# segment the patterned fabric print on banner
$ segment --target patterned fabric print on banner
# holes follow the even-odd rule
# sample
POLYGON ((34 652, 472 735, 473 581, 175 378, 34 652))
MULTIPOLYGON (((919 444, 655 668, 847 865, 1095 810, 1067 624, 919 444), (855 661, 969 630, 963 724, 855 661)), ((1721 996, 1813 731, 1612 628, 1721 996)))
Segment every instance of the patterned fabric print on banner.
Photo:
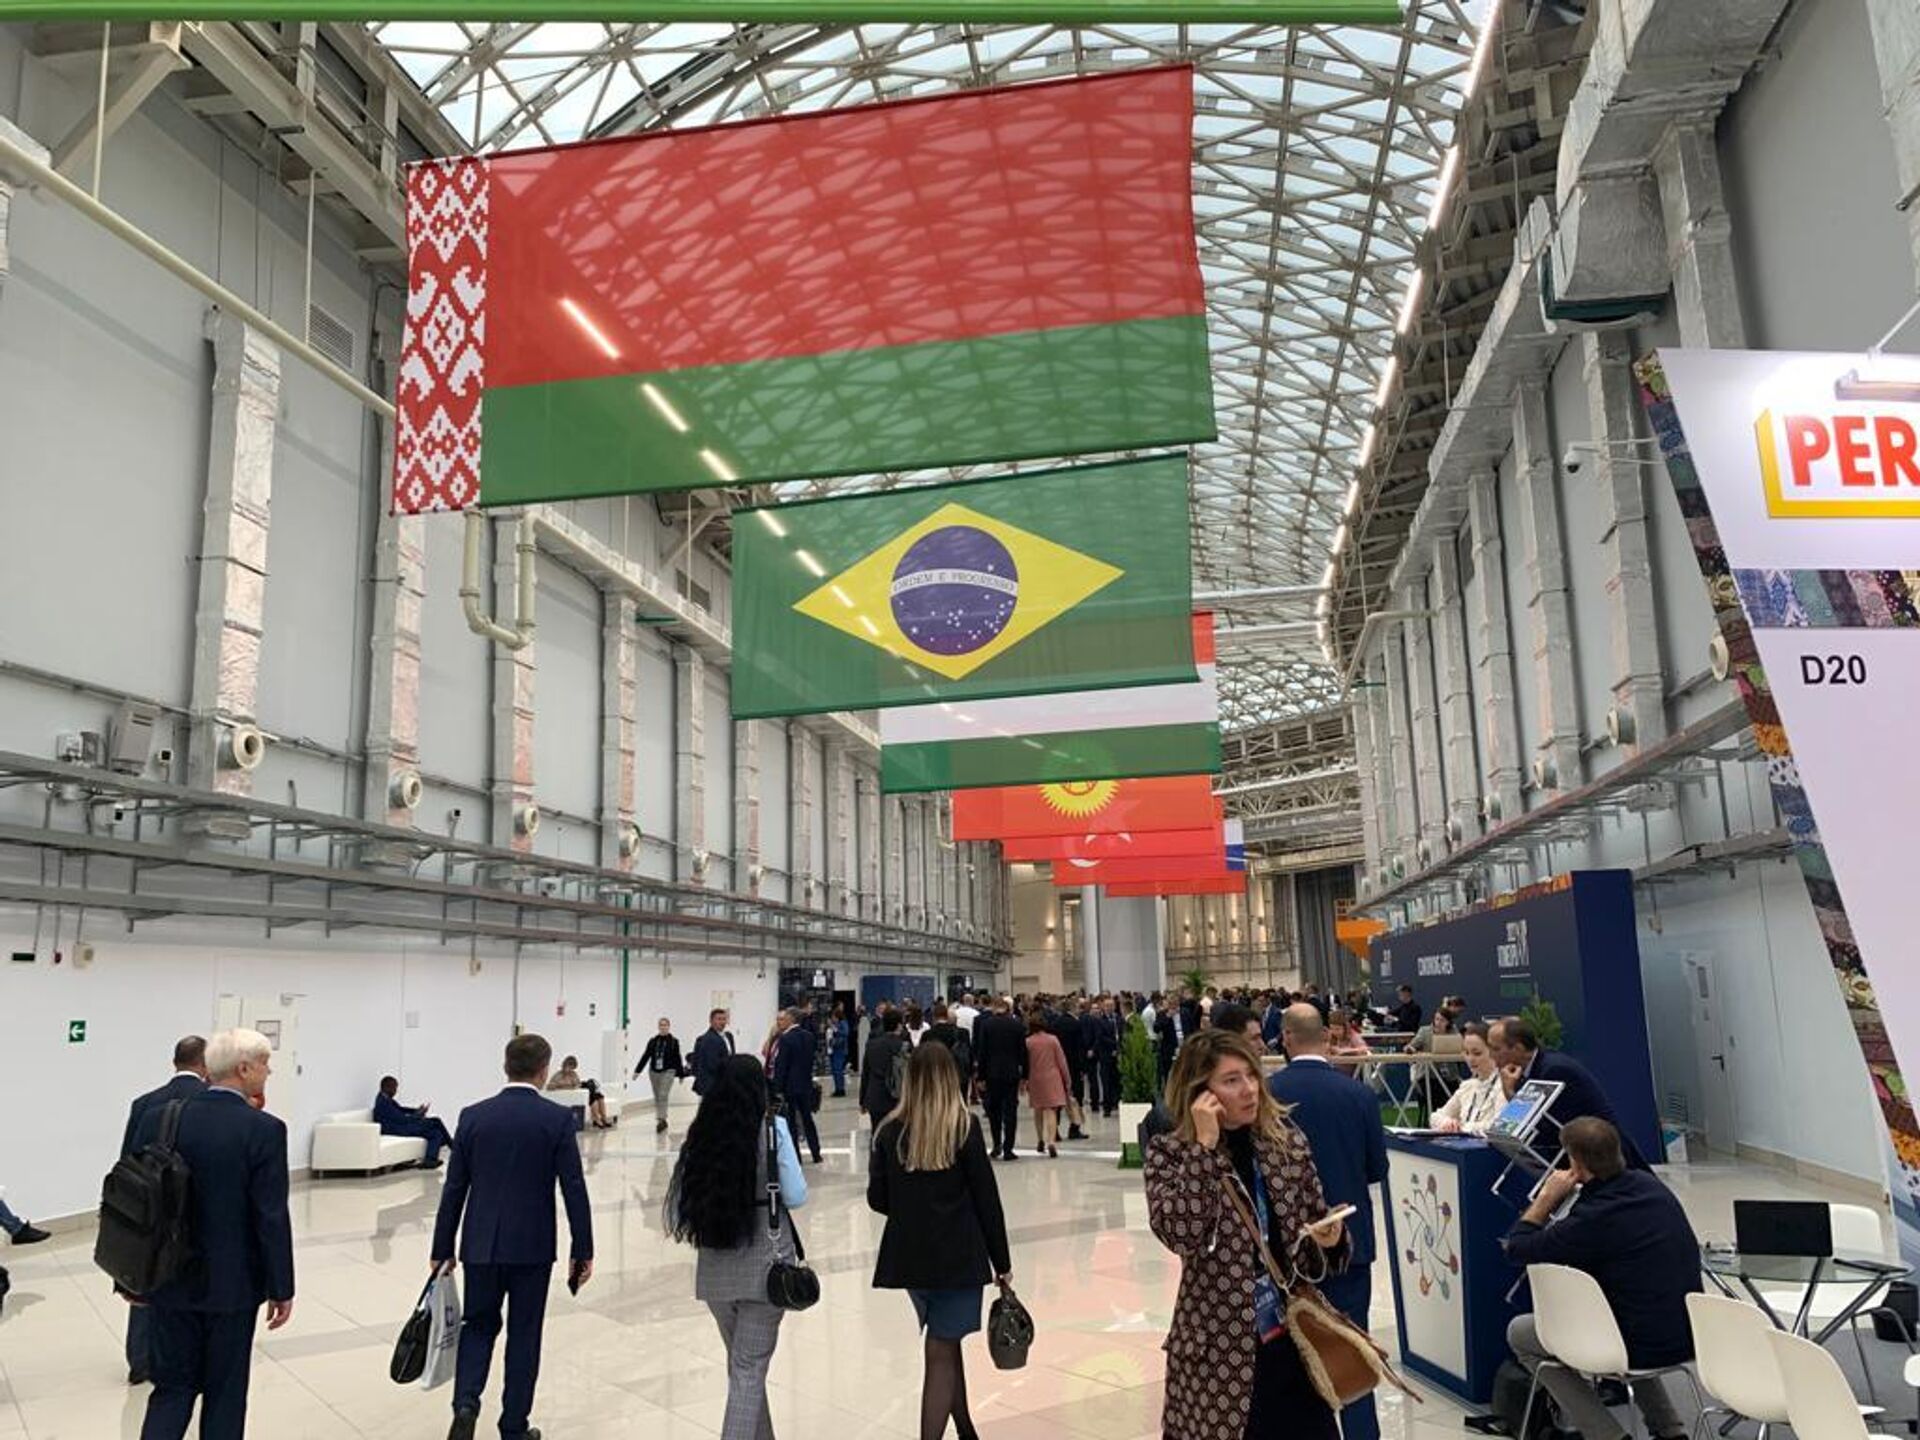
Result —
POLYGON ((481 398, 485 375, 486 270, 489 204, 488 161, 454 157, 420 162, 409 167, 406 216, 410 282, 397 390, 393 505, 396 513, 463 509, 472 504, 480 490, 481 398))
POLYGON ((1915 602, 1917 572, 1874 572, 1743 570, 1727 586, 1727 565, 1658 356, 1648 355, 1634 363, 1642 401, 1681 503, 1718 624, 1733 658, 1733 673, 1753 722, 1756 745, 1766 756, 1770 787, 1789 834, 1892 1146, 1895 1200, 1909 1226, 1920 1203, 1920 1123, 1898 1065, 1858 945, 1755 646, 1752 628, 1893 628, 1920 624, 1915 602), (1864 598, 1871 589, 1878 603, 1864 598))

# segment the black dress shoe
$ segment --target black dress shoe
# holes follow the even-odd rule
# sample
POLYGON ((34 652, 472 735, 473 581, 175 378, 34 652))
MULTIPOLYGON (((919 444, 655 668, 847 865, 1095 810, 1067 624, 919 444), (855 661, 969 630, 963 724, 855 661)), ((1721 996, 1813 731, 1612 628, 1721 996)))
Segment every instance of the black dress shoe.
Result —
POLYGON ((50 1232, 35 1226, 28 1222, 23 1222, 21 1228, 13 1233, 11 1240, 13 1245, 27 1245, 41 1242, 51 1238, 50 1232))
POLYGON ((455 1412, 448 1434, 448 1440, 472 1440, 475 1435, 478 1416, 476 1412, 455 1412))
POLYGON ((150 1377, 148 1372, 143 1370, 130 1370, 127 1382, 129 1386, 137 1386, 149 1383, 150 1377))
POLYGON ((418 1163, 416 1168, 420 1170, 437 1170, 443 1167, 444 1162, 437 1158, 430 1161, 424 1160, 418 1163))
POLYGON ((1066 1138, 1071 1141, 1084 1140, 1088 1138, 1087 1134, 1078 1126, 1076 1125, 1071 1127, 1066 1138))

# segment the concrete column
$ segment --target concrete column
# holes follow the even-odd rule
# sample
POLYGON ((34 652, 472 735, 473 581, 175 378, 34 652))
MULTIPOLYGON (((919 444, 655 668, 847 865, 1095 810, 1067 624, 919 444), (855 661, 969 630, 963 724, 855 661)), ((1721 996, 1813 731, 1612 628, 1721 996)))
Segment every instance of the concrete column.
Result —
POLYGON ((1723 197, 1713 113, 1677 119, 1661 140, 1654 156, 1682 345, 1692 348, 1745 348, 1746 340, 1731 242, 1732 225, 1723 197))
POLYGON ((759 748, 762 725, 756 720, 733 721, 733 778, 734 844, 733 889, 757 896, 762 887, 760 824, 761 818, 759 748))
POLYGON ((252 793, 251 771, 234 764, 225 735, 234 726, 251 726, 256 719, 274 454, 281 383, 281 358, 277 346, 236 318, 215 309, 207 313, 205 332, 213 347, 215 366, 210 417, 192 674, 189 782, 193 787, 243 796, 252 793))
POLYGON ((863 765, 858 768, 855 783, 858 812, 858 862, 860 898, 859 914, 866 920, 881 919, 881 797, 878 775, 871 767, 863 765))
POLYGON ((1582 783, 1581 732, 1570 607, 1558 496, 1558 462, 1553 452, 1542 379, 1530 377, 1517 386, 1514 404, 1514 449, 1525 513, 1534 675, 1539 691, 1544 734, 1538 751, 1552 763, 1556 789, 1571 789, 1582 783))
MULTIPOLYGON (((426 582, 423 516, 393 516, 383 506, 377 523, 372 560, 370 663, 362 815, 395 826, 412 826, 415 812, 401 802, 401 788, 418 770, 421 618, 426 582)), ((392 376, 398 355, 395 337, 377 330, 375 341, 382 376, 392 376)), ((379 423, 380 475, 393 474, 394 423, 379 423)))
POLYGON ((921 796, 904 796, 901 801, 903 885, 901 895, 904 908, 904 924, 913 929, 924 928, 926 921, 926 892, 924 802, 921 796))
MULTIPOLYGON (((493 844, 526 852, 532 849, 533 834, 519 819, 534 803, 534 713, 538 642, 530 642, 516 651, 492 644, 492 733, 491 828, 493 844)), ((492 572, 495 613, 502 613, 502 602, 510 606, 517 587, 518 563, 516 548, 518 521, 510 517, 491 522, 494 550, 492 572)))
POLYGON ((812 907, 818 905, 817 876, 813 870, 812 841, 816 819, 816 793, 809 756, 814 744, 811 732, 797 722, 790 722, 788 728, 789 758, 790 903, 812 907))
POLYGON ((1513 645, 1506 586, 1505 555, 1498 504, 1497 475, 1484 470, 1470 477, 1468 493, 1468 516, 1474 559, 1475 622, 1479 628, 1482 759, 1485 769, 1485 793, 1498 801, 1499 823, 1517 818, 1523 810, 1524 763, 1521 754, 1514 682, 1513 645))
POLYGON ((1892 134, 1896 165, 1896 188, 1899 196, 1915 200, 1906 210, 1916 270, 1920 273, 1920 13, 1910 0, 1866 0, 1875 57, 1880 70, 1882 103, 1892 134))
POLYGON ((1406 667, 1404 645, 1397 625, 1388 625, 1382 644, 1383 658, 1382 668, 1388 723, 1388 739, 1394 790, 1391 843, 1386 847, 1389 868, 1398 860, 1404 873, 1413 873, 1419 824, 1412 722, 1412 701, 1406 667))
POLYGON ((1456 536, 1450 535, 1435 543, 1431 576, 1432 602, 1435 610, 1436 666, 1448 818, 1455 833, 1466 839, 1479 834, 1479 785, 1464 594, 1461 585, 1456 536))
POLYGON ((852 824, 851 763, 845 744, 830 738, 826 745, 823 806, 826 841, 825 894, 824 903, 829 912, 837 915, 849 913, 850 878, 849 873, 850 829, 852 824))
POLYGON ((620 592, 609 590, 602 593, 601 785, 599 855, 601 866, 631 871, 638 859, 637 832, 633 829, 637 798, 637 641, 632 600, 620 592))
POLYGON ((1382 804, 1375 769, 1376 759, 1372 728, 1371 690, 1363 690, 1351 701, 1350 710, 1355 741, 1355 754, 1365 858, 1362 874, 1371 877, 1377 869, 1381 859, 1380 809, 1382 804))
MULTIPOLYGON (((1417 869, 1436 862, 1446 854, 1445 822, 1447 817, 1438 698, 1435 679, 1433 629, 1428 618, 1400 622, 1410 683, 1419 823, 1418 838, 1429 859, 1417 869)), ((1425 579, 1405 589, 1400 603, 1408 610, 1431 609, 1425 579)))
POLYGON ((1369 859, 1376 871, 1391 862, 1399 843, 1394 743, 1389 718, 1388 680, 1389 668, 1383 655, 1376 654, 1368 656, 1362 674, 1366 686, 1360 691, 1364 704, 1356 720, 1363 722, 1369 734, 1374 801, 1373 813, 1369 818, 1378 849, 1369 859))
POLYGON ((882 842, 884 853, 882 887, 882 916, 886 923, 897 925, 906 924, 906 863, 905 836, 906 820, 902 797, 895 795, 885 795, 881 797, 882 815, 882 842))
POLYGON ((674 647, 675 685, 675 843, 677 879, 694 883, 705 883, 707 869, 705 813, 705 659, 701 653, 687 646, 674 647))

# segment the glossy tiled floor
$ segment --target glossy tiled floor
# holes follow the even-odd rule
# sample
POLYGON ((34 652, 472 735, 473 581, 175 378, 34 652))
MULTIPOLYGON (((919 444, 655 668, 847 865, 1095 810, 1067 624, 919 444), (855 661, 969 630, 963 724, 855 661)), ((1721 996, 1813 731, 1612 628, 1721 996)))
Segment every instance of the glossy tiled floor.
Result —
MULTIPOLYGON (((1058 1162, 1031 1157, 997 1168, 1013 1238, 1017 1286, 1038 1319, 1039 1337, 1026 1370, 995 1372, 977 1339, 968 1349, 975 1419, 986 1440, 1127 1440, 1159 1434, 1161 1349, 1179 1268, 1148 1232, 1139 1175, 1114 1168, 1112 1121, 1090 1145, 1065 1146, 1058 1162)), ((555 1283, 534 1420, 552 1440, 697 1440, 718 1434, 725 1390, 722 1350, 707 1312, 691 1298, 692 1253, 663 1239, 658 1212, 672 1157, 638 1110, 618 1131, 584 1138, 597 1241, 596 1277, 576 1300, 555 1283)), ((449 1392, 396 1387, 385 1376, 391 1341, 423 1282, 439 1176, 406 1173, 301 1186, 294 1192, 298 1294, 292 1323, 258 1344, 248 1433, 269 1440, 318 1440, 366 1436, 419 1440, 445 1434, 449 1392)), ((855 1168, 852 1110, 831 1101, 821 1123, 830 1153, 808 1176, 815 1194, 803 1217, 810 1255, 824 1275, 823 1303, 786 1321, 769 1387, 776 1431, 790 1440, 915 1436, 919 1342, 905 1296, 868 1288, 879 1225, 864 1204, 864 1167, 855 1168)), ((120 1350, 124 1311, 90 1261, 90 1236, 74 1233, 4 1255, 15 1285, 0 1317, 0 1440, 88 1440, 137 1435, 147 1391, 128 1389, 120 1350)), ((1733 1194, 1815 1194, 1769 1171, 1703 1167, 1673 1176, 1705 1236, 1727 1235, 1733 1194)), ((1460 1409, 1436 1394, 1423 1405, 1383 1400, 1383 1427, 1390 1440, 1448 1440, 1463 1435, 1460 1409)), ((1391 1342, 1391 1301, 1382 1267, 1375 1312, 1380 1335, 1391 1342)))

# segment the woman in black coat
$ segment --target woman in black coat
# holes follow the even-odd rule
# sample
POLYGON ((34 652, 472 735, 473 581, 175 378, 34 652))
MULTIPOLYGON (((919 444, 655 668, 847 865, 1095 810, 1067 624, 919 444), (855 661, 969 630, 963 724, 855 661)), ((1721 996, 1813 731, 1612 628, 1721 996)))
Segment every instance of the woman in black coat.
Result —
POLYGON ((869 1207, 888 1218, 877 1257, 873 1286, 907 1290, 926 1336, 920 1440, 942 1440, 950 1417, 961 1440, 976 1440, 968 1405, 960 1342, 981 1328, 983 1288, 989 1280, 1004 1286, 1010 1278, 1011 1260, 1003 1211, 981 1129, 964 1102, 954 1059, 945 1047, 930 1039, 912 1050, 900 1105, 878 1125, 873 1144, 868 1191, 869 1207))

